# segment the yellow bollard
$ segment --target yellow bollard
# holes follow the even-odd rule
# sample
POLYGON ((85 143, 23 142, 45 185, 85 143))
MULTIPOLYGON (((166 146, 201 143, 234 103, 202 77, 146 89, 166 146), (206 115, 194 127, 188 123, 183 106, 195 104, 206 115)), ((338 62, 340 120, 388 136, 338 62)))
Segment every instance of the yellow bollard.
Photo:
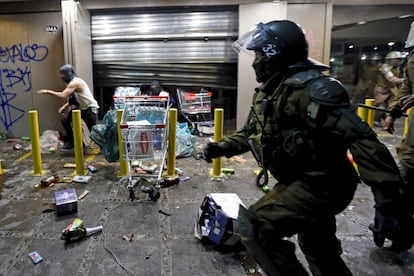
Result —
MULTIPOLYGON (((368 109, 367 114, 367 119, 366 121, 370 127, 373 127, 374 125, 374 121, 375 111, 370 109, 368 109)), ((366 105, 370 106, 374 106, 375 102, 375 99, 366 99, 365 102, 366 105)))
POLYGON ((41 152, 40 147, 39 129, 38 118, 38 114, 36 110, 30 110, 29 113, 30 135, 31 136, 32 150, 33 170, 32 175, 37 176, 39 176, 45 173, 45 172, 42 168, 41 152))
POLYGON ((359 106, 357 109, 357 114, 362 120, 367 121, 367 117, 368 113, 366 108, 359 106))
POLYGON ((1 194, 3 190, 3 171, 1 163, 2 162, 0 159, 0 200, 1 198, 1 194))
MULTIPOLYGON (((224 109, 220 108, 216 108, 214 111, 214 142, 218 142, 222 139, 223 135, 224 115, 224 109)), ((221 176, 222 161, 220 156, 220 158, 214 158, 213 161, 213 178, 221 176)))
POLYGON ((410 115, 412 111, 413 108, 409 108, 406 112, 408 116, 406 117, 404 127, 404 131, 403 133, 404 137, 407 137, 409 129, 410 119, 410 115))
POLYGON ((129 173, 129 169, 127 161, 125 161, 124 156, 124 151, 122 137, 122 132, 120 126, 121 121, 122 117, 123 111, 122 109, 118 109, 117 112, 117 117, 118 137, 119 155, 120 169, 118 175, 119 176, 127 176, 129 173))
POLYGON ((84 168, 84 157, 83 146, 82 133, 81 112, 80 110, 72 110, 72 119, 73 131, 74 141, 75 161, 76 167, 75 174, 78 175, 84 175, 86 174, 84 168))
POLYGON ((175 176, 176 153, 176 134, 177 116, 177 112, 178 112, 176 108, 171 108, 169 111, 169 121, 168 125, 169 129, 168 138, 168 146, 167 167, 167 176, 175 176))

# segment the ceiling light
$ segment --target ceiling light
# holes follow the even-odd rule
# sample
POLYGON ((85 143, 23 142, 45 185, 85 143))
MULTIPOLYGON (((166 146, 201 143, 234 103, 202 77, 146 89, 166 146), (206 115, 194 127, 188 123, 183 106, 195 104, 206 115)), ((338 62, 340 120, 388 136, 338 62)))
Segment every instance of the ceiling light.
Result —
POLYGON ((366 21, 361 21, 356 24, 358 25, 362 25, 366 24, 366 21))
POLYGON ((395 42, 391 41, 386 44, 390 47, 391 47, 395 45, 395 42))
POLYGON ((352 45, 351 43, 348 47, 349 49, 353 49, 354 47, 353 43, 352 45))
POLYGON ((376 46, 372 49, 377 50, 379 48, 376 46))

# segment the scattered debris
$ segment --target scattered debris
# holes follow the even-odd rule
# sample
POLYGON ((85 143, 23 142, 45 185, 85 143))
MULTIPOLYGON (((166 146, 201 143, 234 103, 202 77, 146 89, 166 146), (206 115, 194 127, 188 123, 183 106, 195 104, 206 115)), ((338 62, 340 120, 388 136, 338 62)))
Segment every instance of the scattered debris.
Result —
POLYGON ((22 136, 21 139, 23 141, 29 141, 32 139, 28 136, 22 136))
POLYGON ((30 253, 29 252, 28 256, 32 261, 35 265, 36 264, 42 261, 43 259, 37 251, 34 251, 30 253))
POLYGON ((127 241, 132 242, 134 237, 134 234, 125 234, 127 235, 123 235, 122 238, 122 239, 127 241))
POLYGON ((234 174, 235 172, 236 171, 232 168, 222 168, 221 171, 222 173, 227 174, 234 174))
POLYGON ((72 182, 81 183, 85 184, 89 182, 91 177, 92 176, 77 175, 73 177, 72 182))
POLYGON ((191 178, 188 176, 182 176, 178 178, 180 179, 178 180, 183 181, 187 181, 191 178))
POLYGON ((41 180, 40 183, 35 185, 34 188, 43 188, 52 186, 56 183, 60 182, 59 176, 57 175, 54 175, 50 176, 41 180))
POLYGON ((158 212, 166 216, 171 216, 172 214, 166 212, 160 209, 159 208, 158 212))
POLYGON ((45 202, 47 203, 43 203, 42 213, 54 212, 56 210, 56 206, 55 203, 51 203, 45 202))
POLYGON ((20 150, 24 147, 20 144, 18 143, 14 145, 13 148, 13 149, 18 150, 20 150))
POLYGON ((89 228, 85 228, 84 225, 83 221, 79 218, 75 218, 74 220, 63 229, 61 235, 61 239, 65 240, 65 243, 69 243, 81 240, 88 236, 89 236, 96 233, 102 232, 103 228, 101 225, 96 227, 89 228))
POLYGON ((149 253, 147 250, 146 254, 145 259, 149 259, 152 255, 150 251, 149 253))
POLYGON ((76 168, 76 164, 74 163, 65 163, 63 166, 63 168, 76 168))
POLYGON ((175 171, 178 175, 182 176, 184 173, 181 169, 176 167, 175 170, 175 171))
POLYGON ((90 165, 87 167, 90 172, 92 173, 96 173, 98 170, 97 168, 91 165, 90 165))
POLYGON ((89 194, 89 192, 90 191, 86 190, 77 198, 80 200, 81 200, 89 194))

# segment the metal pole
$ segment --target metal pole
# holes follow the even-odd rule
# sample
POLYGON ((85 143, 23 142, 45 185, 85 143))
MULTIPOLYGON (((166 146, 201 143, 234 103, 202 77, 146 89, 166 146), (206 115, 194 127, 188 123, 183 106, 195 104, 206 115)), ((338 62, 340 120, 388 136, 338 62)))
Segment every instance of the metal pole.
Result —
MULTIPOLYGON (((366 121, 370 127, 373 127, 374 125, 374 121, 375 111, 370 109, 368 109, 367 115, 367 119, 366 121)), ((366 99, 365 102, 366 105, 370 106, 374 106, 375 102, 375 99, 366 99)))
POLYGON ((119 176, 127 176, 129 172, 128 164, 127 163, 124 158, 124 151, 122 137, 122 132, 120 126, 121 121, 122 117, 123 111, 122 109, 117 109, 117 119, 118 137, 119 155, 120 169, 118 175, 119 176))
POLYGON ((0 159, 0 200, 2 196, 1 195, 1 194, 3 190, 3 171, 1 162, 2 162, 0 159))
MULTIPOLYGON (((224 109, 220 108, 216 108, 214 111, 214 142, 218 142, 222 139, 223 135, 224 115, 224 109)), ((217 158, 213 159, 213 177, 217 177, 221 176, 222 161, 220 156, 219 158, 217 158)))
POLYGON ((362 120, 367 121, 367 117, 368 113, 366 108, 359 106, 358 106, 357 110, 357 114, 362 120))
POLYGON ((404 128, 404 132, 403 132, 404 137, 407 137, 409 129, 410 125, 409 127, 410 121, 410 115, 413 109, 414 108, 409 108, 406 112, 408 116, 407 117, 405 120, 404 128))
POLYGON ((32 175, 38 176, 42 175, 44 172, 42 168, 41 152, 40 147, 39 128, 38 119, 38 115, 37 110, 30 110, 29 113, 30 135, 31 136, 32 150, 33 170, 32 175))
POLYGON ((171 108, 169 111, 169 120, 168 129, 169 127, 168 136, 168 145, 167 166, 167 175, 169 176, 173 176, 175 175, 176 153, 176 132, 177 118, 177 114, 178 112, 176 108, 171 108))
POLYGON ((79 110, 72 110, 72 117, 73 131, 74 141, 75 159, 76 169, 75 171, 76 175, 83 175, 85 174, 84 167, 84 154, 83 149, 82 132, 81 115, 81 111, 79 110))

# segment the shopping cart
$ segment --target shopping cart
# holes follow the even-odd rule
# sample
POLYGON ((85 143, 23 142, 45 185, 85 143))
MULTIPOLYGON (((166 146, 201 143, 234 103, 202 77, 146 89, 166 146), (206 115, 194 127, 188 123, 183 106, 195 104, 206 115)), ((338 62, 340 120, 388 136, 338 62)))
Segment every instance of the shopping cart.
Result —
POLYGON ((125 104, 125 98, 128 96, 137 96, 141 95, 141 92, 140 87, 120 86, 119 86, 115 88, 115 89, 113 97, 113 102, 114 108, 115 110, 119 109, 123 109, 125 104))
POLYGON ((185 91, 179 88, 177 90, 177 95, 179 104, 179 108, 180 112, 186 120, 191 126, 194 135, 204 136, 205 135, 213 135, 213 122, 211 112, 211 100, 212 92, 209 92, 203 88, 197 92, 185 91))
POLYGON ((162 180, 162 174, 165 163, 168 144, 167 133, 168 129, 167 120, 169 106, 168 101, 168 97, 162 96, 127 96, 125 99, 125 104, 121 120, 120 126, 122 134, 123 148, 123 157, 127 162, 129 171, 127 187, 129 191, 131 200, 135 199, 134 189, 138 182, 144 180, 153 179, 151 187, 146 185, 140 187, 142 191, 148 193, 151 200, 157 200, 160 196, 160 184, 162 180))

